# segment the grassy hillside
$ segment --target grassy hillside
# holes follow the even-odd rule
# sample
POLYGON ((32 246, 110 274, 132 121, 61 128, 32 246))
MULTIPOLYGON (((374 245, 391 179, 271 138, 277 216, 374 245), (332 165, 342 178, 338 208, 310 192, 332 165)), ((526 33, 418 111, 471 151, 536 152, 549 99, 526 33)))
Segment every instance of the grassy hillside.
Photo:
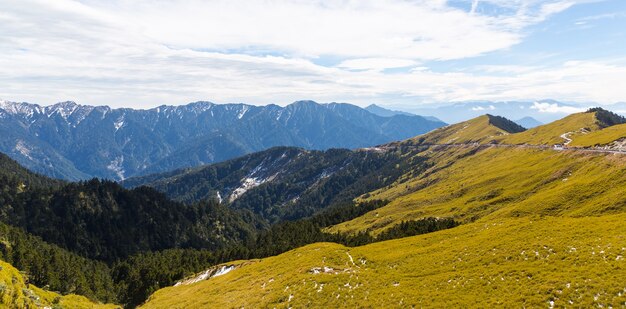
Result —
POLYGON ((327 243, 309 245, 278 256, 251 262, 224 275, 194 284, 162 289, 153 295, 143 308, 197 308, 210 307, 223 308, 256 307, 297 308, 312 307, 480 307, 618 307, 626 305, 626 259, 626 224, 626 214, 599 217, 575 218, 536 217, 511 219, 497 219, 490 222, 473 223, 444 231, 353 248, 327 243))
POLYGON ((106 305, 95 303, 82 296, 74 295, 70 295, 62 296, 59 294, 41 289, 28 283, 22 274, 12 266, 4 261, 0 261, 0 308, 40 308, 44 307, 65 308, 95 308, 99 308, 103 309, 110 308, 122 308, 115 305, 106 305))
POLYGON ((417 142, 425 144, 446 144, 459 143, 482 142, 488 142, 493 140, 498 137, 524 131, 524 128, 502 117, 488 115, 485 115, 463 122, 437 129, 429 133, 410 139, 409 142, 417 142))
POLYGON ((573 138, 583 134, 580 130, 595 131, 601 128, 597 123, 594 113, 577 113, 545 125, 539 126, 521 133, 512 135, 499 139, 500 142, 508 144, 532 144, 537 145, 544 144, 548 145, 555 144, 561 144, 565 142, 565 139, 560 136, 569 132, 574 132, 568 137, 573 138))
POLYGON ((551 123, 533 128, 521 133, 509 135, 498 139, 499 142, 507 144, 523 144, 544 145, 561 144, 567 141, 561 136, 567 133, 566 137, 575 140, 584 136, 590 132, 594 132, 608 127, 626 122, 626 119, 611 112, 599 108, 595 108, 583 113, 572 114, 564 118, 551 123))
POLYGON ((621 124, 602 129, 585 135, 576 136, 573 141, 568 145, 578 147, 583 147, 602 146, 609 145, 613 142, 622 139, 626 138, 626 124, 621 124))
POLYGON ((334 232, 357 232, 368 230, 375 234, 401 221, 427 217, 450 217, 467 222, 481 219, 486 220, 496 218, 536 215, 571 216, 587 216, 626 211, 626 201, 622 191, 626 184, 626 161, 623 157, 610 154, 593 154, 565 151, 540 150, 519 148, 488 148, 480 150, 474 147, 433 151, 429 158, 436 164, 424 173, 415 176, 409 172, 394 184, 365 195, 370 199, 382 199, 393 200, 389 204, 353 220, 334 226, 330 230, 334 232))

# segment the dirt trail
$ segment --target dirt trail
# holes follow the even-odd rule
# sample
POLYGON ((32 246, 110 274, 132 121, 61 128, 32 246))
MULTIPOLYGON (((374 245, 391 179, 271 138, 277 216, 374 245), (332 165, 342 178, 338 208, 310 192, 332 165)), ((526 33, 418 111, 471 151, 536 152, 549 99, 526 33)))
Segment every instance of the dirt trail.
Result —
POLYGON ((567 145, 571 143, 573 141, 570 137, 569 139, 569 135, 575 132, 569 132, 565 133, 559 136, 562 138, 566 140, 564 144, 562 145, 567 145))
MULTIPOLYGON (((622 150, 606 149, 598 147, 591 147, 587 148, 577 147, 564 147, 556 148, 550 145, 537 145, 521 144, 517 145, 513 144, 493 144, 462 143, 458 144, 432 144, 410 145, 403 145, 398 147, 422 148, 431 147, 468 147, 489 148, 489 147, 506 148, 538 149, 560 151, 571 151, 591 153, 621 154, 626 155, 626 150, 622 150)), ((399 146, 379 146, 378 150, 391 150, 396 148, 399 146)), ((572 139, 567 138, 569 141, 570 143, 572 139)))

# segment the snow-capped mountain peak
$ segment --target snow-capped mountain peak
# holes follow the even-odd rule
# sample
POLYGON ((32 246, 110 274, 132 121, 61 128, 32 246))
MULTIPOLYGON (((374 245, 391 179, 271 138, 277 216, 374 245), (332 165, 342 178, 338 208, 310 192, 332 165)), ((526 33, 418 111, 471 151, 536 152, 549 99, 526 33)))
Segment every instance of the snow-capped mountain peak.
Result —
POLYGON ((67 102, 62 102, 46 107, 46 113, 49 117, 50 116, 56 113, 58 114, 65 119, 70 115, 78 108, 81 106, 76 103, 71 101, 65 101, 67 102))
POLYGON ((66 122, 71 123, 74 127, 84 120, 96 107, 92 106, 78 104, 72 101, 65 101, 67 102, 62 102, 49 106, 45 107, 45 113, 47 117, 51 117, 56 114, 62 117, 66 122))
POLYGON ((9 114, 16 115, 24 115, 29 117, 33 116, 33 114, 37 113, 42 114, 42 107, 36 104, 23 103, 13 102, 4 100, 0 100, 0 109, 2 109, 9 114))

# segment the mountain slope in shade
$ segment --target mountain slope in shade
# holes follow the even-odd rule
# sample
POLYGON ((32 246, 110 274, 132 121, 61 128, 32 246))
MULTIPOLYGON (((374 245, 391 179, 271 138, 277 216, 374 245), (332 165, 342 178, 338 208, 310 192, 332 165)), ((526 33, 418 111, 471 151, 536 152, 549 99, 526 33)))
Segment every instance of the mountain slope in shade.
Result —
POLYGON ((429 131, 446 124, 416 116, 395 115, 388 117, 380 117, 350 104, 320 104, 310 101, 301 101, 282 107, 276 105, 256 106, 241 104, 215 104, 208 102, 197 102, 182 106, 162 106, 148 110, 118 109, 80 105, 73 102, 65 102, 45 107, 34 104, 1 101, 0 107, 0 151, 5 152, 30 169, 47 175, 71 180, 98 177, 118 180, 133 176, 222 161, 249 153, 277 146, 295 146, 308 149, 351 148, 365 147, 406 138, 429 131))
POLYGON ((210 200, 188 205, 171 201, 161 193, 146 187, 126 190, 117 183, 95 179, 85 182, 67 183, 31 173, 20 166, 7 156, 0 154, 0 221, 22 229, 51 243, 85 257, 112 262, 139 252, 163 250, 173 248, 205 248, 218 249, 238 243, 254 235, 257 219, 246 213, 236 213, 210 200))
POLYGON ((443 231, 352 248, 330 243, 320 243, 307 246, 273 257, 250 261, 225 264, 234 266, 225 274, 192 284, 166 288, 156 292, 141 308, 201 308, 207 305, 224 308, 255 307, 349 307, 409 308, 416 307, 584 307, 620 307, 626 300, 625 285, 623 279, 626 274, 625 248, 626 216, 622 214, 602 217, 576 218, 531 218, 498 220, 469 224, 443 231))
POLYGON ((527 129, 533 128, 539 126, 543 124, 544 123, 540 122, 532 117, 528 116, 514 121, 516 122, 516 123, 523 127, 527 129))
POLYGON ((314 151, 290 147, 276 147, 271 149, 223 162, 191 169, 186 169, 159 174, 130 178, 121 183, 128 188, 143 186, 153 187, 173 199, 188 203, 210 199, 219 199, 230 208, 250 211, 262 217, 268 224, 310 216, 327 207, 341 203, 350 203, 355 197, 390 183, 400 175, 400 168, 405 166, 399 154, 368 149, 357 150, 335 149, 324 151, 314 151))

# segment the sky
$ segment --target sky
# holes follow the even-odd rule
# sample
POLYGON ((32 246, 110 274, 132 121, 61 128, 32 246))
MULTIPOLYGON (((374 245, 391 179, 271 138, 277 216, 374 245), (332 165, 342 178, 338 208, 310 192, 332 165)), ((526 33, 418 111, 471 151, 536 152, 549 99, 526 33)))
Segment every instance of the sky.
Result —
POLYGON ((246 0, 108 0, 0 0, 0 99, 46 105, 68 100, 83 104, 119 107, 148 108, 164 104, 177 105, 200 100, 222 103, 241 102, 260 105, 271 104, 285 105, 294 101, 308 99, 320 102, 348 102, 363 106, 373 103, 389 107, 406 108, 475 100, 501 101, 554 99, 564 102, 596 103, 606 105, 626 100, 626 0, 246 0))

